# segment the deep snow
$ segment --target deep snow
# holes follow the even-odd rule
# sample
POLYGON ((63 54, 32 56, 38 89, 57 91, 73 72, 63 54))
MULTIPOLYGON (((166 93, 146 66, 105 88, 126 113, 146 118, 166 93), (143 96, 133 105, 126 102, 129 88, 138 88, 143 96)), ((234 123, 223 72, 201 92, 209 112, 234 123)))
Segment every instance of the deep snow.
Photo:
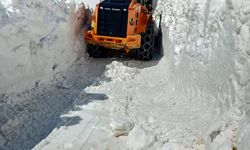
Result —
MULTIPOLYGON (((133 60, 113 59, 88 60, 83 54, 81 59, 73 63, 79 56, 71 43, 65 43, 68 47, 65 53, 58 54, 65 45, 61 45, 60 41, 51 43, 53 48, 46 47, 35 55, 35 63, 45 62, 49 67, 42 68, 35 65, 32 70, 36 70, 34 74, 27 73, 33 78, 41 71, 50 76, 56 74, 49 85, 38 82, 37 87, 20 94, 4 95, 0 97, 1 115, 0 146, 12 149, 18 148, 25 149, 35 146, 35 149, 132 149, 143 149, 182 150, 191 149, 230 150, 236 147, 240 150, 250 150, 250 107, 249 103, 250 95, 250 61, 250 2, 246 0, 206 0, 184 0, 180 1, 170 0, 159 0, 155 14, 163 11, 163 48, 164 56, 149 62, 141 62, 133 60), (54 72, 49 71, 55 55, 62 67, 54 72), (70 69, 63 72, 58 72, 70 66, 70 69), (48 55, 50 59, 44 59, 43 54, 48 55), (50 50, 54 51, 50 53, 46 53, 50 50), (42 142, 34 146, 44 138, 42 142)), ((9 59, 0 59, 0 69, 5 70, 0 73, 1 85, 5 91, 14 90, 10 86, 17 86, 16 81, 27 82, 24 70, 16 70, 12 67, 8 68, 3 63, 18 63, 9 59), (10 77, 7 68, 14 76, 16 71, 20 71, 20 77, 10 77)), ((15 21, 20 15, 18 11, 12 12, 15 7, 7 7, 7 0, 1 8, 1 23, 5 24, 0 30, 0 35, 5 35, 5 39, 11 40, 17 35, 9 36, 5 27, 17 30, 11 22, 15 21)), ((66 13, 55 6, 53 2, 43 1, 42 4, 46 6, 54 6, 52 13, 61 12, 59 16, 63 16, 67 21, 58 22, 63 26, 58 32, 54 31, 50 34, 63 35, 62 41, 65 42, 72 39, 66 31, 70 32, 67 25, 70 18, 70 12, 66 13)), ((22 19, 19 23, 25 25, 29 22, 32 30, 20 33, 32 35, 31 39, 36 41, 42 35, 47 32, 47 26, 37 31, 28 19, 22 19)), ((11 47, 1 40, 0 44, 1 48, 0 57, 6 58, 10 56, 17 57, 22 56, 26 58, 28 53, 10 52, 11 47)), ((69 3, 59 2, 68 12, 70 8, 69 3)), ((14 42, 17 46, 20 41, 29 41, 29 38, 19 38, 14 42)), ((58 23, 50 21, 49 27, 57 27, 58 23)), ((32 12, 36 13, 37 9, 28 8, 32 12)), ((17 3, 8 6, 24 6, 17 3)), ((43 6, 40 10, 46 14, 43 6)), ((28 58, 24 61, 32 64, 28 58)), ((52 20, 58 18, 54 15, 52 20)), ((43 26, 43 21, 38 23, 43 26)))

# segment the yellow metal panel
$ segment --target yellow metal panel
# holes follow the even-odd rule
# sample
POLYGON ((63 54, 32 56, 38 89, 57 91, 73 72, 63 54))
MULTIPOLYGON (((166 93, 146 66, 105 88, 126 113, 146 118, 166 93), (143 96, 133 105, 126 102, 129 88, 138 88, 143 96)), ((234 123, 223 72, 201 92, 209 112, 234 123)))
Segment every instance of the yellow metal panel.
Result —
POLYGON ((102 36, 94 34, 94 31, 92 30, 88 31, 87 31, 84 36, 87 43, 94 44, 92 45, 97 45, 112 49, 120 50, 125 49, 127 53, 131 50, 133 49, 140 48, 141 44, 141 37, 139 34, 133 35, 129 35, 125 38, 114 37, 106 36, 102 36))

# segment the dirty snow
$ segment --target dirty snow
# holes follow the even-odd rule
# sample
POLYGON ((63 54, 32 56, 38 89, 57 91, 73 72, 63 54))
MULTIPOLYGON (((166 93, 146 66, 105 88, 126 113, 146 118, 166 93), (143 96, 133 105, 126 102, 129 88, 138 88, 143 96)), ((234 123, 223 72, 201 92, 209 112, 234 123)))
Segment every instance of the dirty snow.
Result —
MULTIPOLYGON (((19 70, 20 76, 16 77, 14 67, 7 67, 2 62, 13 64, 18 63, 11 59, 0 59, 0 70, 8 70, 0 73, 1 85, 5 91, 12 86, 17 86, 19 81, 26 83, 25 77, 34 78, 41 70, 52 77, 51 84, 39 83, 32 90, 28 90, 18 94, 14 93, 10 95, 4 94, 0 97, 0 118, 0 148, 11 149, 26 149, 45 150, 80 149, 89 150, 93 149, 148 150, 231 150, 235 148, 246 150, 250 150, 250 107, 249 103, 250 83, 250 2, 246 0, 209 0, 205 1, 199 0, 184 0, 180 1, 170 0, 159 0, 155 15, 163 11, 162 42, 164 57, 158 57, 149 62, 115 58, 99 59, 89 59, 82 54, 80 59, 75 61, 79 56, 72 44, 67 44, 68 39, 67 32, 68 22, 52 21, 58 16, 69 19, 70 15, 53 5, 46 4, 56 4, 51 1, 44 1, 40 4, 51 7, 54 13, 59 9, 60 14, 50 16, 52 20, 47 27, 38 27, 43 30, 37 30, 33 24, 44 26, 43 21, 32 21, 32 19, 19 19, 20 13, 15 6, 24 6, 17 3, 13 4, 6 0, 1 7, 1 20, 0 35, 5 35, 3 39, 8 39, 17 45, 20 41, 39 40, 41 34, 48 33, 47 29, 63 25, 59 29, 49 33, 53 35, 61 35, 58 42, 53 42, 52 47, 46 46, 34 56, 35 63, 49 63, 43 68, 34 65, 32 70, 37 69, 34 74, 29 74, 30 70, 19 70), (9 36, 6 32, 12 31, 16 34, 18 28, 13 27, 12 20, 23 25, 31 26, 28 31, 33 32, 22 32, 21 35, 32 34, 31 38, 21 38, 17 36, 9 36), (63 67, 54 73, 47 72, 57 59, 58 57, 59 65, 63 67), (49 59, 44 60, 44 54, 48 54, 49 59), (61 52, 64 48, 68 48, 65 53, 61 52), (6 76, 10 73, 15 77, 6 76), (46 52, 53 49, 51 53, 46 52), (60 45, 62 40, 64 44, 60 45)), ((6 58, 10 56, 14 58, 22 56, 20 60, 30 64, 30 56, 23 51, 12 54, 10 44, 0 41, 1 50, 0 57, 6 58)), ((70 10, 69 3, 55 1, 66 9, 70 10)), ((46 16, 46 11, 41 7, 39 12, 46 16)), ((35 13, 34 9, 30 8, 30 12, 35 13)))
POLYGON ((84 3, 86 6, 94 9, 96 5, 96 4, 100 2, 100 0, 74 0, 77 5, 82 4, 80 3, 84 3))

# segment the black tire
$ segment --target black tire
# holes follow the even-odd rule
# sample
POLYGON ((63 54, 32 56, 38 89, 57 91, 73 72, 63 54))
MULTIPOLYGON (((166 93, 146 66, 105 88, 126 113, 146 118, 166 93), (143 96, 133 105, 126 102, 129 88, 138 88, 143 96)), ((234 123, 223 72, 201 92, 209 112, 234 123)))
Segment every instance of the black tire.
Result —
POLYGON ((155 42, 153 41, 155 40, 154 37, 154 23, 149 23, 147 27, 146 32, 141 34, 141 48, 137 49, 136 50, 136 58, 140 60, 151 60, 153 58, 154 46, 155 42))
POLYGON ((87 44, 87 51, 89 55, 89 57, 97 58, 101 58, 102 56, 103 55, 101 50, 99 46, 94 45, 90 44, 87 44))

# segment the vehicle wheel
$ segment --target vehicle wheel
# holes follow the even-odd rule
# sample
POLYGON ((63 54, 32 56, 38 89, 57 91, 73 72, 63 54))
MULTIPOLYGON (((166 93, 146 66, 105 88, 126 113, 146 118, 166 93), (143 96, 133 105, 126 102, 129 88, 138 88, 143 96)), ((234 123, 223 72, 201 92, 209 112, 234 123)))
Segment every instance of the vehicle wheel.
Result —
POLYGON ((91 44, 87 44, 87 51, 90 57, 97 58, 101 58, 102 56, 102 52, 99 46, 93 45, 91 44))
POLYGON ((136 52, 136 58, 140 60, 151 60, 153 58, 154 44, 155 43, 154 40, 154 23, 149 23, 147 27, 146 32, 141 34, 141 48, 137 49, 136 52))

